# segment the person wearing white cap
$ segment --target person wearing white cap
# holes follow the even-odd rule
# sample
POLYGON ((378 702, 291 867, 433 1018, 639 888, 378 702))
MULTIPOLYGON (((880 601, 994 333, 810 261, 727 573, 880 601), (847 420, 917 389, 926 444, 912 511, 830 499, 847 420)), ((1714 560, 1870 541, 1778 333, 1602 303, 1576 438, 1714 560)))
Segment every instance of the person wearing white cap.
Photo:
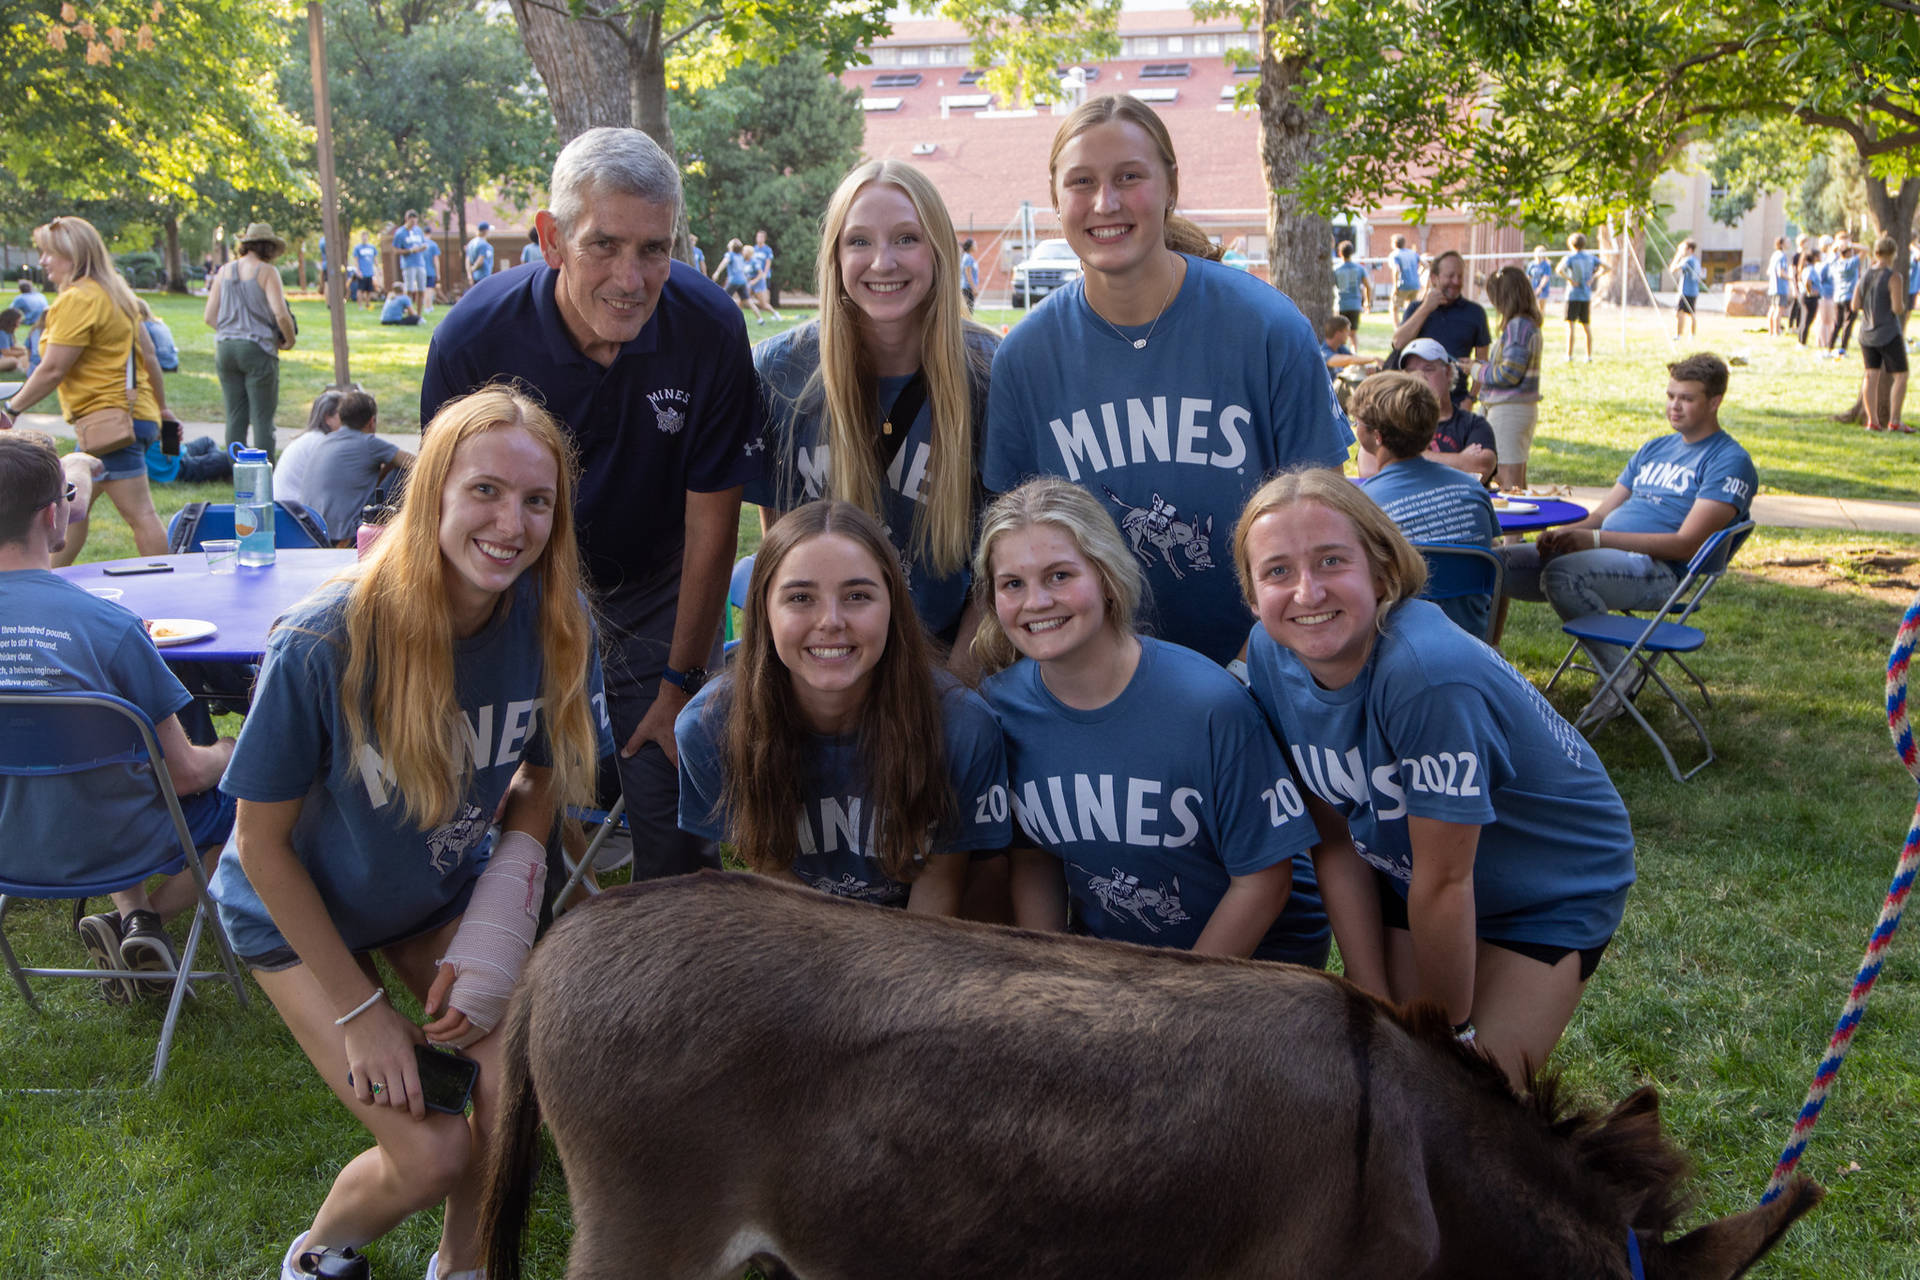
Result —
MULTIPOLYGON (((1415 338, 1401 353, 1401 370, 1426 382, 1439 404, 1440 419, 1427 455, 1428 460, 1460 470, 1484 481, 1493 474, 1497 461, 1496 437, 1485 417, 1455 405, 1450 394, 1456 366, 1444 348, 1433 338, 1415 338)), ((1364 449, 1359 453, 1358 472, 1362 478, 1376 473, 1379 463, 1364 449)))
POLYGON ((216 364, 225 410, 227 444, 245 443, 250 427, 254 445, 272 458, 275 452, 275 418, 279 389, 279 352, 293 347, 296 331, 278 270, 269 265, 285 250, 285 243, 266 222, 255 222, 240 236, 239 256, 222 269, 211 281, 203 314, 204 322, 216 332, 216 364))

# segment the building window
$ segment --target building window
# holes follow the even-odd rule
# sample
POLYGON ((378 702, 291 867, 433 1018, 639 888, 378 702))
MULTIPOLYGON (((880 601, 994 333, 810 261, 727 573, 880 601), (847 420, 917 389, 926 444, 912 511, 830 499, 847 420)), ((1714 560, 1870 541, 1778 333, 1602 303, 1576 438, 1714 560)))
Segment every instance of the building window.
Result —
POLYGON ((1194 40, 1194 52, 1201 55, 1218 54, 1222 52, 1222 39, 1220 35, 1197 35, 1194 40))
POLYGON ((1175 54, 1184 52, 1184 38, 1180 36, 1169 36, 1166 41, 1166 53, 1175 54))
POLYGON ((899 65, 900 50, 896 48, 876 48, 871 50, 872 64, 876 66, 892 66, 899 65))
POLYGON ((1191 74, 1191 64, 1184 62, 1178 63, 1152 63, 1145 66, 1138 75, 1143 80, 1187 79, 1191 74))
POLYGON ((958 79, 958 84, 965 86, 978 83, 986 73, 982 70, 969 69, 963 72, 958 79))
POLYGON ((1226 48, 1232 50, 1254 50, 1254 39, 1251 33, 1242 32, 1226 35, 1225 41, 1226 48))
POLYGON ((872 87, 876 89, 896 89, 918 87, 924 78, 920 72, 896 72, 883 74, 875 78, 872 87))
POLYGON ((863 112, 885 112, 898 110, 902 104, 902 99, 898 97, 863 97, 861 104, 863 112))
POLYGON ((923 47, 908 47, 901 50, 900 65, 907 66, 919 66, 925 63, 927 50, 923 47))
POLYGON ((1128 52, 1134 56, 1157 56, 1160 51, 1159 37, 1134 37, 1128 41, 1128 52))
POLYGON ((1130 91, 1132 96, 1145 103, 1164 104, 1170 104, 1178 100, 1179 90, 1172 88, 1141 88, 1130 91))

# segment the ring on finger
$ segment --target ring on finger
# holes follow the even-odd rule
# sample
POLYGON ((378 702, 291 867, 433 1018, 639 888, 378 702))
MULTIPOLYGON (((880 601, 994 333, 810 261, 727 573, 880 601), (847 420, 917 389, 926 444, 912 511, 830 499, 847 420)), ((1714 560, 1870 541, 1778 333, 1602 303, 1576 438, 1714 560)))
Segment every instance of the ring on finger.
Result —
POLYGON ((384 1083, 380 1082, 373 1082, 370 1087, 372 1095, 377 1098, 384 1092, 386 1087, 384 1083))

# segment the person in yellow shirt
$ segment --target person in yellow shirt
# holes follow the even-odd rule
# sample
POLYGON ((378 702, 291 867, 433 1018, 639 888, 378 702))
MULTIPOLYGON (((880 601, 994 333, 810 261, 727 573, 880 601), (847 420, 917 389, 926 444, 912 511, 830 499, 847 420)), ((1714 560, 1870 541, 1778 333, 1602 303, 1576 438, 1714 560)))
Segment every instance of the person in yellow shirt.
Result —
MULTIPOLYGON (((86 219, 62 216, 33 231, 42 267, 59 291, 47 314, 42 363, 17 392, 0 407, 0 431, 12 428, 17 414, 57 390, 61 414, 70 424, 105 409, 126 408, 132 413, 134 439, 123 447, 99 455, 105 471, 91 498, 106 493, 131 529, 139 556, 164 555, 168 543, 151 498, 145 462, 146 445, 159 437, 164 398, 157 360, 137 316, 135 296, 112 264, 98 231, 86 219)), ((54 557, 56 565, 72 564, 85 542, 87 522, 84 516, 70 524, 66 547, 54 557)))

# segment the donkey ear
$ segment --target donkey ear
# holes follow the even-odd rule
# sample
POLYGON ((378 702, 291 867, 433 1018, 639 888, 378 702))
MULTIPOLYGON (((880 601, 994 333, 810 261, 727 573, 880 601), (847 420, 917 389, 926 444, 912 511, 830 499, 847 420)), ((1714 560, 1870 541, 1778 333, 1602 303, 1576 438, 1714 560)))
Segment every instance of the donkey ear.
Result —
POLYGON ((1807 1178, 1796 1178, 1773 1203, 1711 1222, 1667 1246, 1650 1246, 1647 1269, 1648 1280, 1736 1280, 1775 1245, 1788 1227, 1822 1200, 1825 1190, 1807 1178))

